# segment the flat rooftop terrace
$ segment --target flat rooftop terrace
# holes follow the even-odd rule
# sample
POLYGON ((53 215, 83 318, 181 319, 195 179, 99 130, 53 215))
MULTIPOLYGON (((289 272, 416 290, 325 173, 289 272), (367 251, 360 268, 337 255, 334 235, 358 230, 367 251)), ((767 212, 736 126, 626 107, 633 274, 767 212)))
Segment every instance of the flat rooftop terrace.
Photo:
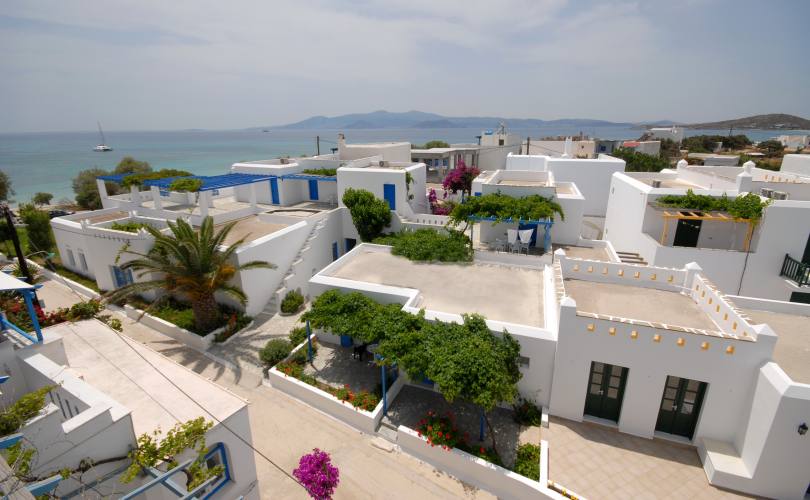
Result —
POLYGON ((446 264, 417 263, 389 253, 360 248, 343 266, 334 272, 332 277, 419 290, 422 300, 419 306, 431 310, 454 314, 477 313, 484 315, 487 319, 539 327, 543 326, 542 296, 543 292, 543 271, 539 270, 487 264, 446 264))
MULTIPOLYGON (((250 242, 288 227, 288 224, 270 223, 261 221, 258 216, 254 215, 238 220, 224 241, 224 245, 231 245, 240 239, 245 237, 245 243, 250 242)), ((215 225, 215 231, 221 228, 227 223, 215 225)))
POLYGON ((756 324, 767 323, 778 336, 773 355, 774 359, 787 374, 796 382, 810 384, 810 317, 800 315, 748 309, 743 309, 744 313, 751 319, 751 323, 756 324))
POLYGON ((719 331, 720 329, 710 318, 690 297, 679 293, 635 286, 579 280, 566 278, 564 282, 566 293, 576 301, 578 311, 621 317, 631 319, 706 330, 719 331))
POLYGON ((193 401, 198 402, 219 420, 224 420, 246 405, 244 401, 222 388, 137 342, 120 336, 96 320, 87 320, 75 324, 65 323, 47 329, 62 335, 69 366, 83 377, 86 382, 131 410, 133 424, 136 435, 152 431, 159 427, 165 432, 179 422, 184 422, 201 416, 208 420, 213 420, 210 415, 193 401))

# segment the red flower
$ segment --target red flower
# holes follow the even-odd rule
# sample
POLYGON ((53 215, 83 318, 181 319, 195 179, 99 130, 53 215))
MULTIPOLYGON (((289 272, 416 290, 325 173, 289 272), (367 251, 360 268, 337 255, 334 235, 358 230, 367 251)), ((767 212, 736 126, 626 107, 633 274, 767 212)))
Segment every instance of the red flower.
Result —
POLYGON ((442 437, 442 433, 440 430, 438 433, 438 437, 442 437))
POLYGON ((428 431, 432 431, 432 426, 430 425, 428 425, 427 428, 428 431))
POLYGON ((481 446, 479 452, 483 454, 484 452, 485 454, 485 449, 482 447, 481 446))

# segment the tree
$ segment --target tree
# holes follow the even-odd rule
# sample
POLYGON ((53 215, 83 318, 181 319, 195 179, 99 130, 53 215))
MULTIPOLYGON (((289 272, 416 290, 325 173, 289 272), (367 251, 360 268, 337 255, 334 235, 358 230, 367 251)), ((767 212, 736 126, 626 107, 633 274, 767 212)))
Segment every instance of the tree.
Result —
POLYGON ((757 144, 757 148, 767 156, 769 157, 780 156, 783 154, 785 148, 783 144, 776 140, 767 140, 761 142, 757 144))
POLYGON ((670 168, 669 160, 662 157, 657 157, 638 152, 628 148, 618 148, 611 153, 611 155, 624 160, 626 164, 625 171, 630 172, 658 172, 665 168, 670 168))
POLYGON ((121 160, 115 168, 113 172, 115 174, 139 174, 148 173, 152 171, 151 165, 145 161, 139 161, 130 156, 125 156, 121 160))
POLYGON ((12 187, 12 182, 8 175, 4 171, 0 171, 0 201, 8 201, 9 197, 14 195, 15 193, 12 187))
POLYGON ((463 159, 459 159, 454 169, 448 172, 442 183, 445 190, 454 193, 462 190, 462 194, 471 194, 473 180, 479 175, 480 171, 477 167, 473 166, 467 167, 463 159))
POLYGON ((377 351, 383 357, 386 364, 396 363, 405 370, 411 379, 420 379, 425 376, 435 382, 437 389, 449 403, 462 398, 481 407, 490 432, 493 450, 497 453, 497 445, 494 432, 487 413, 503 402, 512 403, 518 394, 517 384, 522 376, 519 367, 520 344, 505 330, 500 337, 492 334, 483 315, 465 315, 463 324, 436 322, 432 323, 424 322, 420 330, 409 330, 389 336, 381 342, 377 351))
POLYGON ((217 326, 220 314, 214 293, 220 292, 236 300, 241 304, 246 304, 247 298, 241 288, 228 282, 239 272, 251 269, 271 269, 276 266, 264 261, 254 260, 237 266, 230 262, 236 250, 245 241, 244 237, 231 244, 223 251, 219 249, 235 225, 236 221, 227 224, 216 232, 212 217, 207 216, 197 231, 183 219, 168 223, 170 234, 165 234, 150 226, 143 227, 155 238, 154 246, 146 253, 139 253, 122 247, 121 254, 129 254, 137 257, 123 264, 120 268, 136 270, 138 279, 150 276, 149 280, 132 283, 107 294, 108 301, 118 301, 134 294, 157 290, 165 292, 149 307, 154 307, 176 295, 190 301, 197 330, 203 332, 211 331, 217 326))
POLYGON ((371 241, 382 234, 383 229, 391 223, 391 211, 387 202, 377 198, 371 192, 361 189, 348 188, 344 193, 342 200, 344 204, 349 210, 354 224, 363 242, 364 241, 371 241))
MULTIPOLYGON (((76 203, 81 207, 90 210, 100 209, 102 205, 96 182, 96 177, 109 174, 108 172, 99 168, 92 168, 80 171, 72 181, 72 187, 75 194, 76 203)), ((117 184, 106 182, 107 193, 111 195, 118 194, 120 190, 117 184)))
POLYGON ((440 140, 432 140, 425 143, 424 145, 420 146, 415 145, 414 148, 417 149, 421 149, 444 148, 448 148, 451 146, 447 142, 440 140))
POLYGON ((681 156, 679 144, 671 139, 665 139, 660 140, 660 146, 659 157, 665 160, 669 161, 670 158, 680 158, 681 156))
POLYGON ((20 206, 19 211, 22 219, 26 226, 28 238, 29 251, 34 252, 50 252, 54 245, 54 241, 50 223, 50 218, 48 213, 35 207, 33 204, 25 204, 20 206))
POLYGON ((38 192, 33 195, 32 202, 36 205, 46 205, 50 204, 51 200, 53 199, 53 195, 50 193, 42 192, 38 192))

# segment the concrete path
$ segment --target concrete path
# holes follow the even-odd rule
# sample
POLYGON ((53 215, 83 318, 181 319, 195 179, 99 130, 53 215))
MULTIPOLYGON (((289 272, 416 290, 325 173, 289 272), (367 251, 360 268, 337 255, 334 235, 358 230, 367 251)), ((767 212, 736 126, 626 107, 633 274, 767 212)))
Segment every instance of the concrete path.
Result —
POLYGON ((299 322, 302 312, 289 316, 284 316, 277 314, 270 316, 264 312, 257 316, 251 329, 229 339, 223 344, 214 344, 209 351, 213 355, 232 364, 235 369, 244 373, 252 373, 260 377, 263 375, 263 369, 258 357, 258 352, 270 340, 276 338, 286 338, 291 330, 298 326, 303 325, 299 322))
MULTIPOLYGON (((495 498, 490 494, 471 487, 398 450, 394 446, 380 438, 366 435, 272 388, 258 384, 255 373, 229 369, 205 355, 115 312, 122 319, 125 335, 146 345, 248 400, 253 446, 290 474, 297 465, 298 457, 316 447, 329 451, 339 471, 341 481, 335 495, 336 499, 385 497, 391 499, 432 498, 495 498)), ((256 460, 261 498, 309 498, 301 487, 257 454, 256 460)), ((77 302, 82 299, 60 284, 50 282, 41 290, 47 309, 77 302)), ((293 320, 289 318, 273 323, 272 334, 286 335, 293 320)))

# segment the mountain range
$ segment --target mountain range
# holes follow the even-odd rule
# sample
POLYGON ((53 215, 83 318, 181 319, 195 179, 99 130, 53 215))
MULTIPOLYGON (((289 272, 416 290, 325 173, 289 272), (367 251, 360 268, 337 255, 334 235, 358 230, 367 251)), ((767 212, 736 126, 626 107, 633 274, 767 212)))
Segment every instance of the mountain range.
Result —
POLYGON ((793 115, 785 114, 763 114, 730 120, 692 124, 683 125, 687 128, 698 129, 727 129, 731 128, 740 129, 761 129, 810 130, 810 120, 793 115))
MULTIPOLYGON (((440 128, 462 128, 495 129, 503 122, 507 124, 509 128, 517 129, 551 127, 633 126, 632 123, 617 122, 589 119, 563 119, 551 120, 493 117, 480 116, 476 117, 450 117, 437 114, 418 111, 394 112, 381 110, 373 112, 349 114, 331 117, 323 116, 314 116, 298 122, 271 127, 255 127, 259 128, 292 129, 314 130, 319 129, 390 129, 419 128, 429 129, 440 128)), ((665 121, 664 124, 671 124, 671 121, 665 121)))

